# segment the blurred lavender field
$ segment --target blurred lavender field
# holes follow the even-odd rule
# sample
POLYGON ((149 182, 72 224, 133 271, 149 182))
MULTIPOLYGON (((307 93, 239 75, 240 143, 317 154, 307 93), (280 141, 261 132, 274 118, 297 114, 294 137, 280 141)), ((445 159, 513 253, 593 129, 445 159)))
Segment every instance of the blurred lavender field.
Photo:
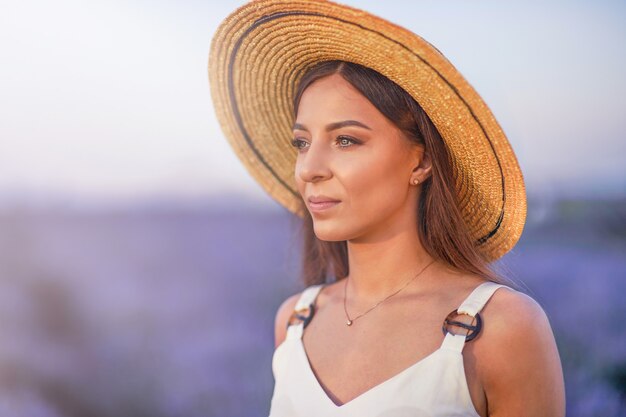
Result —
MULTIPOLYGON (((303 287, 298 280, 299 244, 296 221, 285 211, 156 205, 123 209, 4 208, 0 214, 0 413, 2 417, 237 416, 262 416, 268 413, 273 384, 271 370, 274 313, 283 299, 303 287)), ((592 201, 558 200, 540 205, 531 201, 527 226, 518 246, 500 265, 544 307, 551 321, 564 365, 569 416, 626 416, 626 201, 592 201)))

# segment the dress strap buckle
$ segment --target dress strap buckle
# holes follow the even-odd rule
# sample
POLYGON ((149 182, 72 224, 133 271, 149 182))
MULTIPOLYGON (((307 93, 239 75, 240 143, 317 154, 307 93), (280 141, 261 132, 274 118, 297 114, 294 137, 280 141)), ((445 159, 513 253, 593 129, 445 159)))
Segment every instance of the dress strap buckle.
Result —
POLYGON ((292 325, 302 323, 304 328, 308 325, 312 318, 315 312, 315 305, 312 303, 307 307, 299 309, 293 311, 287 323, 287 328, 292 325))
POLYGON ((302 336, 303 330, 311 321, 316 311, 316 307, 315 303, 317 296, 324 285, 325 284, 318 284, 316 285, 312 285, 304 289, 294 308, 294 309, 286 325, 288 338, 299 338, 302 336))
MULTIPOLYGON (((478 335, 482 328, 482 318, 478 312, 473 316, 476 320, 476 324, 467 324, 453 319, 461 315, 467 315, 471 317, 471 315, 467 313, 459 313, 457 308, 455 309, 445 318, 443 323, 442 330, 444 334, 450 333, 457 334, 450 331, 450 326, 454 326, 469 330, 469 331, 465 336, 465 342, 468 342, 472 340, 478 335)), ((474 322, 472 319, 472 323, 474 322)))
POLYGON ((445 337, 441 347, 461 352, 466 342, 476 339, 483 327, 483 319, 479 313, 494 293, 498 288, 507 286, 488 281, 477 286, 457 309, 453 310, 444 320, 442 330, 445 337), (476 323, 473 319, 469 324, 453 319, 462 315, 466 315, 476 320, 476 323), (468 333, 454 332, 450 331, 451 327, 455 327, 468 330, 468 333))

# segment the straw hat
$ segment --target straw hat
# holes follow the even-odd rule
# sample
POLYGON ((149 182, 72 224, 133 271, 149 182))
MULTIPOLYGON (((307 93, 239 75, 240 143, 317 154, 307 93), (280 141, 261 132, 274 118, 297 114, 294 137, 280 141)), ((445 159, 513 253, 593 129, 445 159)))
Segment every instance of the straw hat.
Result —
POLYGON ((526 197, 522 174, 510 144, 495 118, 480 96, 448 60, 434 47, 417 35, 399 26, 361 10, 324 0, 261 0, 248 3, 237 9, 222 22, 212 40, 209 59, 209 78, 212 97, 219 122, 227 139, 249 172, 273 198, 292 212, 302 216, 298 211, 302 199, 297 190, 294 175, 297 152, 290 144, 294 119, 292 105, 295 88, 302 75, 319 61, 344 60, 372 68, 404 88, 424 109, 442 136, 454 160, 455 184, 462 214, 481 252, 490 260, 495 260, 510 250, 520 238, 526 215, 526 197))

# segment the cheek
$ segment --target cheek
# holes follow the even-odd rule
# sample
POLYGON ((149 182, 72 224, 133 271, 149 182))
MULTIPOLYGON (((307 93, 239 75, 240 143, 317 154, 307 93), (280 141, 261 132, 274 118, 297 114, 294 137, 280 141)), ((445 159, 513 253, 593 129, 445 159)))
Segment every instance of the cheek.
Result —
POLYGON ((366 216, 375 216, 384 215, 395 210, 399 204, 403 204, 406 198, 408 187, 408 180, 403 169, 403 164, 396 158, 382 158, 378 157, 363 165, 359 164, 358 169, 344 170, 344 176, 340 179, 345 188, 350 209, 366 216))
POLYGON ((336 178, 342 183, 345 199, 340 213, 329 221, 315 221, 314 224, 316 233, 321 240, 347 240, 357 238, 375 227, 388 221, 396 215, 407 202, 408 185, 405 185, 398 165, 382 165, 379 160, 377 164, 371 164, 356 171, 343 170, 343 176, 336 178))

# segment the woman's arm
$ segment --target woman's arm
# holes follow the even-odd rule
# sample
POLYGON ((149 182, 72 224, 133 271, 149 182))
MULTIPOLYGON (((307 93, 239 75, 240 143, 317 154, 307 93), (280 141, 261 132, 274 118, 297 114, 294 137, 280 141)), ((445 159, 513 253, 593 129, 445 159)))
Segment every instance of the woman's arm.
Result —
POLYGON ((552 330, 545 312, 535 300, 525 294, 504 289, 499 289, 484 309, 485 326, 483 342, 477 352, 480 356, 479 374, 487 399, 488 413, 489 417, 565 417, 565 390, 561 362, 552 330))

